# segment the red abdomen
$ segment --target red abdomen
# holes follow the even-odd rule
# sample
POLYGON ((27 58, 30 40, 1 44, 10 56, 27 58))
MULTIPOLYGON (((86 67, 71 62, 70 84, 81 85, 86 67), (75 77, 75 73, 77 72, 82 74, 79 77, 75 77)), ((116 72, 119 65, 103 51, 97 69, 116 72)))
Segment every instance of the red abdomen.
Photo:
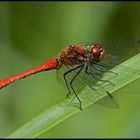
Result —
POLYGON ((56 69, 61 66, 61 65, 56 58, 53 58, 49 60, 45 63, 44 64, 33 69, 28 71, 15 76, 5 79, 1 81, 0 82, 0 89, 16 81, 29 76, 36 73, 43 71, 56 69))

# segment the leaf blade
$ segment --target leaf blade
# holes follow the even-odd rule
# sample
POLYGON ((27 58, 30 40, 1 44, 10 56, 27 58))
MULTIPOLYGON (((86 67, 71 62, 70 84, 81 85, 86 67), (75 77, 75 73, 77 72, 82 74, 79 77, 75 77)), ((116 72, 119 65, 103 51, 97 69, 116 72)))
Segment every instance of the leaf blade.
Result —
MULTIPOLYGON (((42 133, 48 130, 54 126, 58 124, 71 116, 81 111, 80 110, 79 108, 74 106, 70 101, 70 99, 66 98, 64 98, 64 99, 50 107, 33 119, 28 122, 24 125, 19 128, 8 136, 8 138, 34 138, 38 136, 42 133)), ((140 58, 140 54, 138 54, 124 62, 120 65, 119 65, 112 69, 114 72, 119 73, 119 76, 116 77, 115 82, 115 86, 106 85, 105 88, 109 93, 113 93, 114 91, 118 90, 126 85, 139 78, 140 78, 140 64, 139 66, 140 58), (123 68, 125 68, 120 66, 122 65, 126 67, 130 67, 132 70, 124 71, 123 68), (124 74, 126 78, 125 80, 124 78, 124 74), (133 69, 134 71, 136 73, 133 73, 133 69), (135 70, 136 68, 136 72, 135 70)), ((94 89, 92 92, 94 93, 91 93, 91 91, 92 90, 87 87, 86 86, 79 95, 79 96, 81 99, 83 108, 86 108, 96 102, 105 97, 106 95, 105 93, 100 95, 95 98, 93 96, 96 91, 94 89), (84 99, 84 93, 89 94, 89 98, 93 97, 93 102, 84 99)), ((75 105, 78 103, 76 99, 74 99, 75 101, 75 105)), ((106 73, 103 78, 104 78, 108 75, 106 73)), ((74 95, 69 96, 72 98, 74 95)), ((102 93, 102 89, 100 89, 101 91, 102 93)))

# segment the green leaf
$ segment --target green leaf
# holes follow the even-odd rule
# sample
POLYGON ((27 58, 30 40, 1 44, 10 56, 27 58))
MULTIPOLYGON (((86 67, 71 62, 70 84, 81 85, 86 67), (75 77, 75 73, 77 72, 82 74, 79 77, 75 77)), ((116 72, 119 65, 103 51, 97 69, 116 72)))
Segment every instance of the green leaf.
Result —
MULTIPOLYGON (((71 94, 70 98, 65 98, 59 102, 53 105, 42 113, 37 116, 33 119, 28 122, 24 125, 19 128, 7 137, 10 138, 33 138, 38 136, 42 133, 46 131, 73 115, 81 111, 79 108, 79 104, 77 100, 73 94, 71 94)), ((89 87, 85 87, 79 94, 79 98, 81 99, 82 103, 82 108, 84 109, 98 101, 106 96, 106 92, 107 90, 110 94, 117 90, 118 90, 131 82, 132 82, 138 78, 140 78, 140 54, 138 54, 110 70, 117 74, 116 77, 114 73, 106 72, 102 78, 102 80, 106 80, 109 79, 112 83, 116 84, 114 86, 110 84, 107 84, 101 87, 99 86, 93 86, 94 89, 96 88, 98 90, 93 90, 89 87), (99 94, 97 94, 97 91, 98 91, 99 94)), ((97 85, 101 85, 99 84, 103 81, 99 81, 98 83, 97 81, 97 85)))

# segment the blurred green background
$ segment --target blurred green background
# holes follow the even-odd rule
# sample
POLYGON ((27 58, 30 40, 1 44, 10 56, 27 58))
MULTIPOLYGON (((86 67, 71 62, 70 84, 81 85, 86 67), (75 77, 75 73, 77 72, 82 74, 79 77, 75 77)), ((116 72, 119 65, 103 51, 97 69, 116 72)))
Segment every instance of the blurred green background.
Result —
MULTIPOLYGON (((124 40, 131 40, 140 39, 140 2, 0 2, 0 79, 6 78, 13 75, 29 70, 47 61, 49 58, 58 56, 59 52, 68 45, 71 44, 89 41, 96 42, 116 42, 124 40)), ((112 109, 97 105, 93 105, 85 110, 68 119, 46 132, 39 136, 41 138, 86 138, 129 138, 133 137, 138 138, 140 137, 140 96, 139 92, 140 78, 134 82, 130 84, 113 94, 119 103, 121 109, 112 109)), ((66 91, 57 83, 55 71, 48 72, 42 72, 8 86, 0 91, 0 137, 5 137, 19 127, 56 102, 65 97, 66 91)), ((125 51, 126 57, 140 52, 140 47, 129 46, 124 48, 120 47, 120 51, 117 52, 123 56, 125 51)))

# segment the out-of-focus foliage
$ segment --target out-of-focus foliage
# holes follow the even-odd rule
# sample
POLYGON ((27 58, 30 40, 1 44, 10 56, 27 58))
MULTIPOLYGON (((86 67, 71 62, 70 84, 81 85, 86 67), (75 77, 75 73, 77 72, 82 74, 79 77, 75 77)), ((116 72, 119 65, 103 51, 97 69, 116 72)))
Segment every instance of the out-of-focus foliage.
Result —
MULTIPOLYGON (((61 50, 70 44, 93 41, 91 42, 116 42, 124 40, 131 40, 140 39, 140 3, 136 2, 55 2, 37 2, 39 3, 31 2, 1 2, 0 7, 0 79, 6 78, 13 75, 26 71, 39 65, 50 58, 58 55, 61 50)), ((92 106, 80 113, 72 117, 41 135, 42 138, 61 138, 65 137, 69 138, 76 137, 90 137, 94 138, 105 137, 109 138, 116 137, 140 137, 139 131, 140 127, 140 106, 139 102, 140 98, 140 94, 134 94, 139 92, 139 87, 140 81, 139 79, 131 84, 123 88, 114 94, 115 97, 119 103, 121 109, 111 109, 96 105, 92 106)), ((51 105, 65 96, 66 92, 56 81, 55 71, 51 71, 49 72, 43 72, 17 82, 1 90, 0 97, 0 137, 5 137, 26 122, 51 105)), ((122 58, 126 58, 140 52, 140 47, 128 46, 121 46, 117 52, 122 58)))

